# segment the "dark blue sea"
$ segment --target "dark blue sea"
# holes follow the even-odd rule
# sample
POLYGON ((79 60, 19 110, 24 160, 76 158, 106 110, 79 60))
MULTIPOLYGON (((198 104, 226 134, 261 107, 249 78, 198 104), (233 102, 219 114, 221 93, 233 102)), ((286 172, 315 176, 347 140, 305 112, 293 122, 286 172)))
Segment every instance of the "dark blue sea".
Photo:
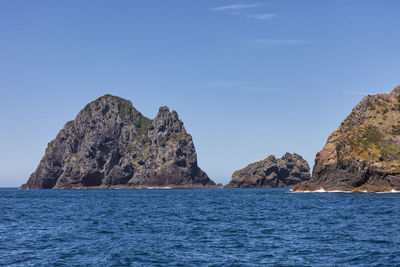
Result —
POLYGON ((196 189, 106 190, 32 190, 0 189, 0 265, 11 266, 229 266, 388 266, 400 265, 400 194, 393 193, 381 194, 359 193, 291 193, 285 189, 217 189, 196 189))

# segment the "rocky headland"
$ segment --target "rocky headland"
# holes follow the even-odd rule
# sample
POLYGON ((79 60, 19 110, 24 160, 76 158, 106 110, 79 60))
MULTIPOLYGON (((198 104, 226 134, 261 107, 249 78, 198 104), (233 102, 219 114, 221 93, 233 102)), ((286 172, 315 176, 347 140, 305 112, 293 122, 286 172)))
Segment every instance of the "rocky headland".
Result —
POLYGON ((242 169, 235 171, 232 176, 231 180, 226 187, 267 187, 272 188, 285 187, 289 187, 305 181, 310 178, 310 169, 308 163, 299 155, 295 153, 287 153, 279 159, 272 155, 263 160, 253 163, 242 169))
POLYGON ((293 191, 308 191, 321 190, 332 191, 337 190, 359 192, 382 192, 396 190, 400 190, 400 85, 390 93, 386 94, 369 95, 363 98, 360 103, 355 106, 350 114, 334 132, 330 134, 326 143, 322 150, 316 155, 312 178, 308 181, 293 187, 293 191))
POLYGON ((161 107, 156 117, 152 120, 144 116, 132 106, 131 102, 122 98, 110 95, 105 95, 90 103, 81 110, 74 120, 67 123, 54 140, 49 143, 44 156, 41 160, 36 170, 21 188, 28 189, 96 188, 133 188, 156 187, 179 187, 186 188, 215 186, 214 182, 198 167, 196 151, 190 134, 186 132, 184 125, 175 111, 170 112, 168 107, 161 107))

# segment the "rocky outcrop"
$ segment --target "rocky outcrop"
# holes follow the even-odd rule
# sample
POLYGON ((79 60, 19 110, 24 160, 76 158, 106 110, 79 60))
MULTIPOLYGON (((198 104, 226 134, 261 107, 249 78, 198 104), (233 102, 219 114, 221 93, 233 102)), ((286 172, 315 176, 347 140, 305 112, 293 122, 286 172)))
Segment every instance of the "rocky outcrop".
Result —
POLYGON ((152 120, 147 118, 134 108, 130 101, 115 96, 105 95, 90 103, 76 116, 75 120, 68 122, 53 141, 49 143, 45 154, 36 170, 21 188, 88 188, 137 187, 162 187, 166 186, 181 187, 200 187, 213 186, 214 182, 197 166, 197 156, 191 135, 187 134, 185 127, 175 111, 170 112, 167 107, 161 107, 156 117, 152 120))
POLYGON ((328 190, 363 191, 370 192, 400 190, 400 85, 388 94, 369 95, 363 98, 359 104, 355 106, 350 114, 333 133, 329 135, 327 142, 321 151, 317 154, 312 177, 309 181, 294 187, 294 191, 314 190, 321 189, 328 190))
POLYGON ((308 163, 299 155, 295 153, 287 153, 281 158, 276 158, 272 155, 265 159, 251 164, 244 168, 233 173, 232 178, 227 187, 268 187, 272 188, 277 187, 288 187, 310 179, 310 169, 308 163))

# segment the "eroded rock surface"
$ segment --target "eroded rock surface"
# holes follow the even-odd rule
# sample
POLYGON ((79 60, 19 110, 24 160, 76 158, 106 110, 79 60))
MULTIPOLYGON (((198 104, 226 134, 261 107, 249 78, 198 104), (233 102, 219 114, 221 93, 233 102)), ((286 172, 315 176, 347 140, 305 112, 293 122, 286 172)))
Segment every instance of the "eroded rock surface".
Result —
POLYGON ((322 189, 329 190, 362 191, 382 191, 400 190, 400 85, 388 94, 369 95, 363 98, 359 104, 355 106, 350 114, 333 133, 329 135, 327 142, 321 151, 317 154, 312 177, 309 181, 294 187, 293 190, 297 191, 322 189))
POLYGON ((251 164, 244 168, 233 173, 232 178, 227 187, 268 187, 272 188, 277 187, 287 187, 292 186, 309 179, 310 177, 310 169, 308 163, 299 155, 295 153, 287 153, 281 158, 277 158, 272 155, 265 159, 251 164))
POLYGON ((35 171, 21 188, 79 188, 94 187, 98 188, 121 187, 169 186, 188 187, 198 187, 213 186, 214 182, 197 166, 197 156, 191 135, 187 133, 183 124, 175 111, 170 112, 167 107, 161 107, 156 117, 152 120, 147 118, 134 108, 130 101, 115 96, 105 95, 90 103, 76 116, 75 120, 68 122, 53 141, 49 143, 44 156, 35 171))

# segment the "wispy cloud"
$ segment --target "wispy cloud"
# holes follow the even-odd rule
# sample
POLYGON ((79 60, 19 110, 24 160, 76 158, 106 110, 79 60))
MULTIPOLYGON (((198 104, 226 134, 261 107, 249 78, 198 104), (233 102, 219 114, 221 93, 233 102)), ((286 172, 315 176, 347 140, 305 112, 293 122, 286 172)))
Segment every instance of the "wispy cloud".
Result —
POLYGON ((278 17, 278 15, 276 14, 249 14, 251 15, 247 15, 244 17, 260 20, 267 20, 272 19, 278 17))
POLYGON ((254 3, 250 4, 235 4, 223 6, 216 7, 211 9, 213 11, 228 11, 239 10, 253 8, 258 7, 262 4, 257 3, 254 3))
POLYGON ((272 46, 279 45, 298 45, 305 44, 309 43, 309 42, 305 40, 293 39, 248 39, 242 41, 248 44, 259 45, 268 45, 272 46))
POLYGON ((264 4, 258 3, 252 3, 248 4, 235 4, 216 7, 211 9, 211 11, 217 11, 225 13, 232 15, 236 15, 247 18, 259 20, 269 20, 278 17, 278 15, 277 14, 269 13, 262 13, 248 14, 250 13, 245 11, 249 9, 255 9, 253 8, 264 6, 264 4))

